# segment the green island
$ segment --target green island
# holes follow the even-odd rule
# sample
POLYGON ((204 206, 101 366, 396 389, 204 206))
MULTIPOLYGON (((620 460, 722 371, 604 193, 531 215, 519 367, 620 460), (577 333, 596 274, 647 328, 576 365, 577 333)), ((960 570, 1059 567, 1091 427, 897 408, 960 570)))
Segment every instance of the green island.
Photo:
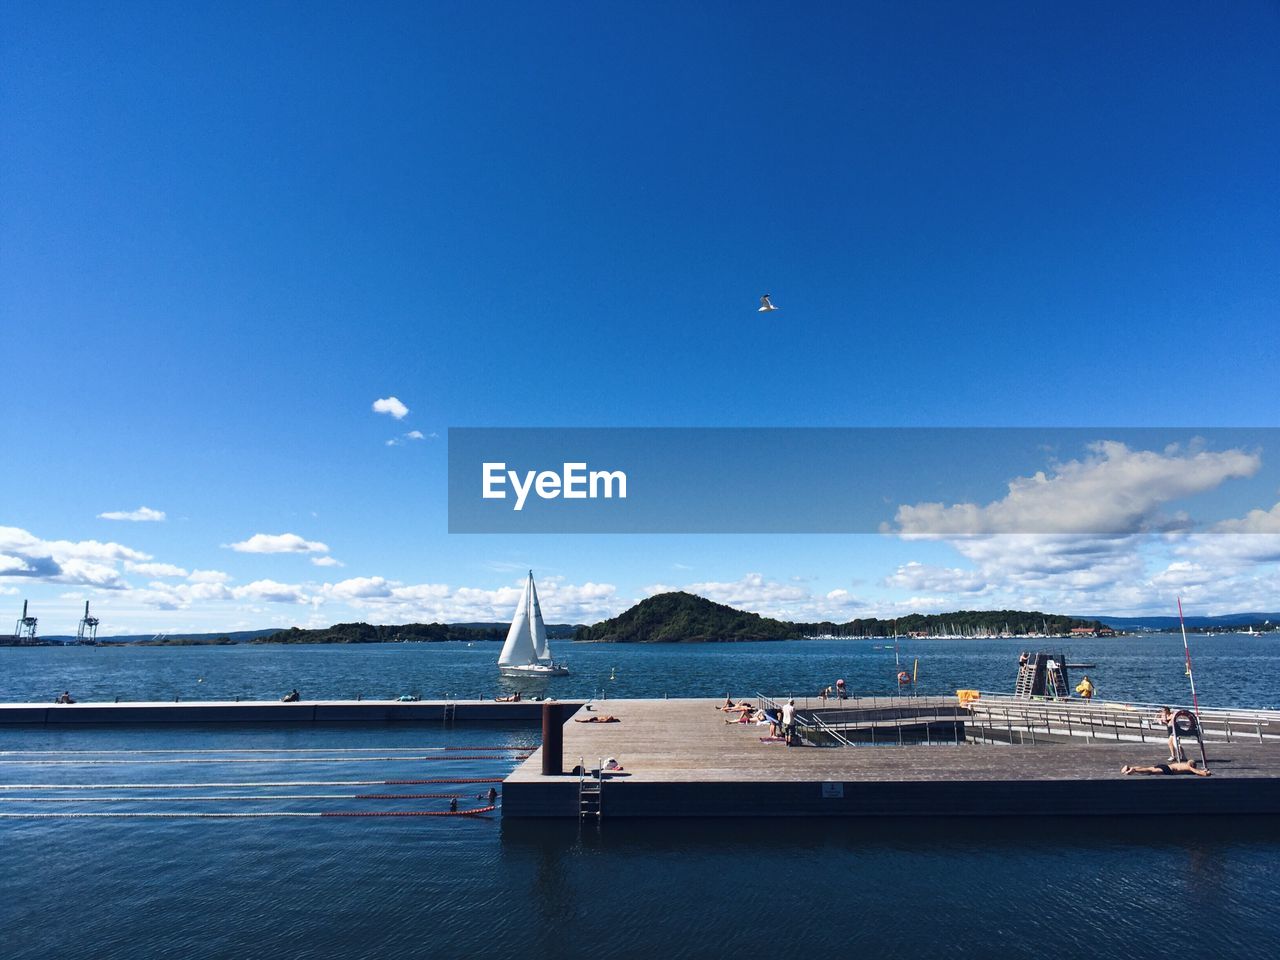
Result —
POLYGON ((895 619, 863 618, 840 624, 831 622, 799 623, 778 620, 743 611, 685 592, 670 592, 647 598, 618 616, 590 626, 579 627, 573 636, 577 642, 649 642, 653 643, 771 641, 817 637, 891 637, 897 634, 935 635, 952 632, 966 635, 1010 633, 1017 636, 1038 633, 1053 635, 1069 634, 1072 630, 1105 631, 1103 622, 1030 611, 963 611, 939 614, 913 614, 895 619))

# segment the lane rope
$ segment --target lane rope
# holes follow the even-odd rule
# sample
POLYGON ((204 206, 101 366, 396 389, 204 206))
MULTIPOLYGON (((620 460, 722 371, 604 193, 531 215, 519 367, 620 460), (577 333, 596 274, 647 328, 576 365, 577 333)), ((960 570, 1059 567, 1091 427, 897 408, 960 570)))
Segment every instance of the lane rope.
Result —
POLYGON ((336 817, 353 818, 392 817, 469 817, 495 811, 496 804, 468 810, 448 811, 335 811, 319 812, 315 811, 299 812, 177 812, 173 813, 150 812, 4 813, 0 813, 0 819, 103 819, 107 818, 126 819, 138 818, 173 819, 243 819, 336 817))
POLYGON ((0 790, 26 789, 31 790, 82 789, 193 789, 216 788, 266 787, 321 786, 361 786, 492 783, 503 783, 505 778, 445 778, 384 780, 274 781, 171 783, 122 783, 66 784, 29 783, 25 784, 0 784, 0 790))
POLYGON ((285 794, 239 795, 175 796, 122 796, 108 797, 96 796, 74 797, 0 797, 0 803, 41 803, 172 802, 306 800, 391 799, 458 799, 467 798, 486 799, 485 794, 443 793, 422 793, 418 794, 285 794))
POLYGON ((345 747, 286 748, 237 748, 167 749, 107 750, 0 750, 0 757, 15 756, 55 756, 173 754, 269 753, 341 753, 457 751, 532 751, 536 746, 518 746, 444 746, 351 748, 345 747))
POLYGON ((0 760, 0 764, 36 766, 140 765, 212 764, 287 763, 346 763, 404 761, 440 761, 508 759, 520 761, 527 760, 531 754, 509 758, 498 758, 486 755, 414 755, 362 757, 246 757, 154 759, 120 759, 40 760, 29 759, 13 760, 0 760))

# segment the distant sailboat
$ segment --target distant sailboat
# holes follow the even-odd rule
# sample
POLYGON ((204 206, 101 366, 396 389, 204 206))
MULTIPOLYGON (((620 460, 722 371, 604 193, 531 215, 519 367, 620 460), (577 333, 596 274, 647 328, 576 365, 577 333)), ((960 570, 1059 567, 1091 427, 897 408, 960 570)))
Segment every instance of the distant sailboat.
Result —
POLYGON ((517 677, 569 675, 568 669, 560 664, 556 664, 552 658, 533 578, 530 571, 498 662, 500 675, 517 677))

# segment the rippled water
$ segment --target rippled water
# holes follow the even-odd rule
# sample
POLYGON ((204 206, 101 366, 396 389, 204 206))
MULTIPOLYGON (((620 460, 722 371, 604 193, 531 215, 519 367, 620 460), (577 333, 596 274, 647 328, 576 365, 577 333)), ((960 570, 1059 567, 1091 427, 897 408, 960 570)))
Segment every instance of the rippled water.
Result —
MULTIPOLYGON (((585 825, 478 818, 0 819, 0 955, 15 958, 135 958, 590 957, 693 958, 715 953, 845 952, 868 957, 1166 957, 1171 954, 1255 958, 1280 954, 1280 827, 1275 818, 1176 820, 1137 817, 1121 820, 794 822, 614 821, 585 825)), ((255 727, 0 729, 0 811, 291 812, 446 809, 447 798, 368 800, 354 794, 459 792, 464 808, 488 785, 353 786, 346 781, 502 777, 519 753, 475 749, 532 745, 537 731, 517 728, 350 724, 255 727), (43 802, 27 797, 187 797, 169 801, 43 802), (193 796, 247 796, 265 799, 194 801, 193 796), (240 784, 189 789, 192 783, 240 784)), ((45 699, 67 687, 82 698, 273 696, 296 684, 306 696, 494 694, 496 645, 0 650, 0 699, 45 699)), ((555 695, 670 696, 813 689, 844 675, 856 690, 887 692, 894 683, 893 651, 872 640, 737 646, 568 648, 575 675, 550 683, 555 695)), ((1180 638, 1156 637, 1068 644, 1069 659, 1098 662, 1089 672, 1105 696, 1186 701, 1180 638)), ((1252 706, 1280 703, 1280 644, 1249 638, 1193 639, 1202 701, 1252 706)), ((901 647, 905 659, 919 658, 923 692, 1010 687, 1018 642, 912 642, 901 647)))
MULTIPOLYGON (((842 676, 855 692, 890 694, 896 687, 895 655, 890 641, 850 640, 744 644, 658 645, 558 645, 556 653, 569 659, 572 676, 547 680, 504 680, 495 675, 499 644, 271 645, 199 647, 0 648, 0 701, 50 701, 65 688, 80 700, 273 698, 297 686, 305 698, 390 697, 416 692, 427 698, 492 696, 514 688, 566 698, 605 695, 613 698, 748 695, 760 691, 809 695, 842 676)), ((910 671, 919 660, 919 692, 945 695, 965 686, 994 691, 1012 691, 1018 652, 1037 643, 1044 651, 1065 652, 1069 661, 1098 664, 1087 671, 1104 699, 1190 702, 1181 638, 1170 633, 1142 637, 1061 641, 984 640, 980 641, 902 640, 899 651, 900 664, 910 671)), ((1203 705, 1280 707, 1280 638, 1226 636, 1192 639, 1197 686, 1203 705)))

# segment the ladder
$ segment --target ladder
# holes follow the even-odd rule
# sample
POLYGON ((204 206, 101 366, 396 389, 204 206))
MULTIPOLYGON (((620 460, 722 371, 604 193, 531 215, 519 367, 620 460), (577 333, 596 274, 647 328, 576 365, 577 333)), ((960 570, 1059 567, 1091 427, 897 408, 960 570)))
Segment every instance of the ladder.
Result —
POLYGON ((1055 662, 1054 669, 1046 671, 1047 675, 1046 691, 1055 699, 1069 699, 1069 694, 1066 688, 1065 677, 1062 664, 1055 662))
POLYGON ((456 704, 450 700, 445 702, 443 709, 442 719, 445 726, 453 726, 456 714, 456 704))
POLYGON ((602 818, 602 790, 603 780, 599 769, 593 777, 586 770, 585 765, 580 759, 579 796, 579 813, 580 819, 589 817, 602 818))
POLYGON ((1014 694, 1015 698, 1024 699, 1031 699, 1036 669, 1034 660, 1020 665, 1018 677, 1016 681, 1014 694))

